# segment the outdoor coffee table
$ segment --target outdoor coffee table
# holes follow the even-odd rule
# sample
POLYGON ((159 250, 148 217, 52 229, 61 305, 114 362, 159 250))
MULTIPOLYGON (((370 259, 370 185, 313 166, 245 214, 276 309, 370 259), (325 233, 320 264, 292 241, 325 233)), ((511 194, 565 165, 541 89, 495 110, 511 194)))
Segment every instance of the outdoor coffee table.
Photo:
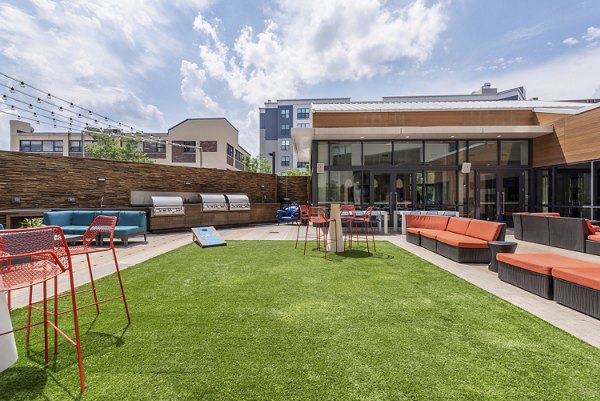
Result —
POLYGON ((498 263, 495 256, 499 253, 515 253, 518 244, 516 242, 504 241, 489 241, 488 245, 491 252, 491 261, 488 267, 489 270, 493 272, 498 272, 498 263))
MULTIPOLYGON (((0 336, 0 372, 4 371, 16 362, 18 358, 16 346, 13 333, 0 336)), ((4 292, 0 292, 0 333, 12 331, 12 326, 5 294, 4 292)))

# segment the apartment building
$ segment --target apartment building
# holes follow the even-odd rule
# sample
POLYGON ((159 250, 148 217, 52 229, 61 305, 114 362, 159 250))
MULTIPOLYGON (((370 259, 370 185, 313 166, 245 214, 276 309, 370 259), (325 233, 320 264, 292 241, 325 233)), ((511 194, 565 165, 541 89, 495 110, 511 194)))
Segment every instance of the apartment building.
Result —
MULTIPOLYGON (((362 102, 354 102, 349 98, 317 98, 315 99, 287 99, 274 101, 268 100, 260 111, 259 129, 260 133, 260 155, 270 160, 274 165, 274 172, 278 174, 285 172, 288 168, 304 168, 308 163, 299 161, 293 148, 290 144, 291 140, 291 129, 298 128, 312 128, 312 104, 349 104, 362 102)), ((492 87, 490 83, 485 83, 480 89, 469 94, 446 95, 398 96, 382 97, 382 100, 373 103, 404 103, 427 102, 489 101, 522 100, 526 98, 525 88, 517 87, 502 91, 492 87)))
MULTIPOLYGON (((148 139, 160 139, 160 142, 146 141, 142 144, 144 152, 157 164, 175 165, 240 171, 244 170, 243 158, 250 155, 239 143, 239 132, 226 118, 192 118, 187 119, 172 127, 166 132, 144 133, 144 137, 148 139)), ((92 144, 94 140, 89 134, 57 132, 36 132, 29 123, 16 120, 10 121, 11 151, 48 154, 57 156, 86 157, 84 144, 92 144)))

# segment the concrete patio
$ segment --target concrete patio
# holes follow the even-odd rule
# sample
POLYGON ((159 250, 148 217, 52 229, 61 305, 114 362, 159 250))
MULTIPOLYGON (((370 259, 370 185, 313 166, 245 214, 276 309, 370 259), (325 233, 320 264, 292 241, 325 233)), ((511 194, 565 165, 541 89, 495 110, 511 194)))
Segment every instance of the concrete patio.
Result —
MULTIPOLYGON (((600 321, 551 301, 542 298, 501 281, 497 278, 497 274, 488 270, 487 265, 457 263, 407 242, 405 236, 395 233, 387 235, 376 235, 376 240, 387 241, 406 250, 510 303, 515 305, 582 340, 600 349, 600 321)), ((118 244, 117 251, 120 267, 124 269, 192 242, 192 232, 148 235, 148 244, 134 240, 126 248, 118 244)), ((298 226, 269 224, 245 227, 218 229, 219 233, 227 240, 296 240, 298 226)), ((600 257, 516 240, 508 234, 506 240, 518 242, 517 253, 552 253, 600 263, 600 257)), ((114 273, 114 267, 111 253, 92 254, 92 263, 95 279, 114 273)), ((73 259, 76 284, 80 285, 90 282, 85 257, 80 256, 73 259)), ((21 290, 13 293, 13 306, 24 306, 27 302, 28 290, 21 290)), ((61 291, 68 288, 67 278, 64 274, 58 286, 61 291)), ((35 292, 34 298, 39 299, 41 294, 35 292)), ((301 244, 303 244, 303 232, 301 231, 301 244)))

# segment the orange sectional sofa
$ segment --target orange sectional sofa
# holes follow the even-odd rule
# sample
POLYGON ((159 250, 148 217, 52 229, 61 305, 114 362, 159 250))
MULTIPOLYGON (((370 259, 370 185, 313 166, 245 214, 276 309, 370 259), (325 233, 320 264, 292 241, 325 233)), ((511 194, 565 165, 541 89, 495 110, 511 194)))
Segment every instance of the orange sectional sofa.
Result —
POLYGON ((594 263, 554 254, 516 254, 500 253, 496 255, 498 263, 498 277, 502 280, 547 299, 553 299, 559 303, 594 317, 600 319, 600 263, 594 263))
POLYGON ((407 241, 425 248, 460 263, 489 263, 491 259, 491 253, 487 245, 488 241, 503 240, 505 235, 506 224, 472 219, 445 216, 423 215, 406 215, 407 223, 407 241))

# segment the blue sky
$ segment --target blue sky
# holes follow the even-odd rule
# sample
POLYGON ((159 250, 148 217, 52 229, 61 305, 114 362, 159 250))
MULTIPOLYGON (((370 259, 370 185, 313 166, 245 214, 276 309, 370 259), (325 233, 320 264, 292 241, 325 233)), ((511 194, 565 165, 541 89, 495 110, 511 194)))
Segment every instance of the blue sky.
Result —
MULTIPOLYGON (((549 100, 600 97, 600 1, 465 0, 461 1, 343 0, 266 1, 200 0, 129 1, 123 0, 21 0, 0 2, 0 71, 148 132, 164 131, 188 117, 226 117, 240 130, 240 143, 255 155, 258 151, 258 109, 267 99, 325 97, 351 97, 355 100, 378 100, 381 96, 469 93, 488 81, 501 90, 524 85, 528 96, 549 100)), ((8 149, 8 117, 0 115, 0 149, 8 149)), ((51 129, 41 125, 35 129, 43 132, 51 129)))

